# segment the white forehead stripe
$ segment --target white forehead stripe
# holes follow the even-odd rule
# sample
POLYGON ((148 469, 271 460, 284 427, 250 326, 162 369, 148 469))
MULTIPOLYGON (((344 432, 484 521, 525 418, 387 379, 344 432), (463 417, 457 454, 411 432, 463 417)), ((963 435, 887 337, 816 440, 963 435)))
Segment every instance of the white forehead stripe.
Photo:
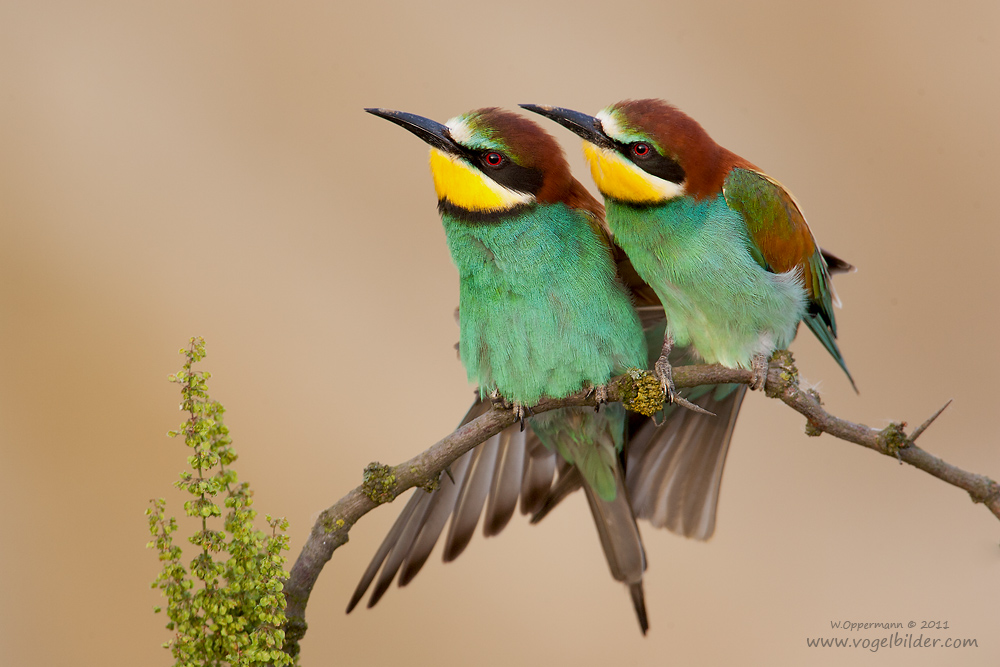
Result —
POLYGON ((620 129, 617 122, 612 115, 605 110, 601 110, 595 117, 600 121, 605 134, 612 138, 618 138, 620 135, 620 129))
POLYGON ((448 120, 446 125, 453 140, 458 143, 467 146, 472 138, 472 132, 466 122, 459 117, 448 120))

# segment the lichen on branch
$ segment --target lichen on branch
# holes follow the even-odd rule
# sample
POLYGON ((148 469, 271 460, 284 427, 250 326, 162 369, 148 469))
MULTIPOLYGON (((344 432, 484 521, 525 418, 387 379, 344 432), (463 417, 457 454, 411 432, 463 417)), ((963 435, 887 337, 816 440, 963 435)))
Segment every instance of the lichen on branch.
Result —
MULTIPOLYGON (((347 542, 350 528, 367 512, 413 487, 433 488, 440 474, 458 457, 515 422, 512 410, 496 408, 464 425, 412 459, 394 467, 377 464, 366 469, 364 482, 321 514, 293 567, 284 589, 288 602, 287 638, 293 652, 306 630, 305 609, 312 588, 323 567, 336 549, 347 542)), ((944 409, 940 410, 909 435, 905 434, 904 423, 897 423, 880 430, 835 417, 824 410, 818 392, 800 389, 798 372, 790 352, 781 349, 772 356, 765 389, 766 396, 780 400, 806 418, 806 435, 817 436, 827 433, 836 438, 863 446, 918 468, 969 493, 974 502, 985 504, 994 515, 1000 518, 1000 486, 990 478, 961 470, 918 447, 914 442, 944 409)), ((628 409, 650 416, 662 409, 663 397, 657 379, 647 371, 633 370, 608 382, 607 401, 622 401, 628 409)), ((712 365, 674 366, 672 376, 677 389, 709 384, 740 383, 750 385, 752 371, 712 365)), ((553 409, 576 406, 597 406, 593 390, 583 390, 561 399, 544 399, 530 410, 536 414, 553 409)))

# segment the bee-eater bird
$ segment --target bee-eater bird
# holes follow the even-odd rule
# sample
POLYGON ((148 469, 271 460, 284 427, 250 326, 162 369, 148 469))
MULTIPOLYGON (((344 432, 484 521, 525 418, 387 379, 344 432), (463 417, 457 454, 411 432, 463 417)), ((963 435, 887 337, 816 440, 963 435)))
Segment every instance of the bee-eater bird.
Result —
POLYGON ((528 105, 522 107, 553 119, 584 139, 584 151, 597 186, 605 198, 607 222, 615 242, 624 250, 639 276, 653 288, 664 307, 668 324, 661 355, 654 367, 669 400, 674 391, 668 354, 674 345, 690 345, 705 362, 752 369, 754 390, 764 387, 769 357, 775 350, 786 348, 795 336, 799 322, 803 320, 854 383, 835 340, 837 333, 833 307, 840 304, 830 281, 830 273, 854 269, 850 265, 820 250, 795 200, 781 184, 744 159, 717 144, 696 121, 662 100, 646 99, 613 104, 594 117, 564 108, 528 105))
MULTIPOLYGON (((561 398, 587 387, 602 388, 612 376, 647 364, 643 331, 625 285, 618 279, 610 245, 601 230, 600 206, 572 176, 556 141, 537 125, 517 115, 491 107, 458 116, 445 125, 412 114, 380 109, 368 110, 413 132, 431 146, 430 165, 447 241, 460 278, 460 355, 469 377, 485 395, 512 403, 523 419, 525 409, 545 397, 561 398)), ((624 445, 626 414, 620 402, 599 410, 567 407, 531 417, 532 431, 549 450, 556 452, 579 471, 614 576, 629 586, 643 632, 647 626, 642 587, 645 558, 638 530, 629 502, 619 457, 624 445)))
MULTIPOLYGON (((460 275, 460 355, 471 380, 479 385, 481 394, 465 422, 491 408, 485 397, 499 396, 518 406, 530 406, 543 396, 562 397, 588 386, 601 387, 616 373, 650 364, 644 330, 662 331, 662 311, 652 291, 640 282, 621 251, 609 241, 601 206, 571 174, 558 144, 534 122, 497 109, 482 109, 454 118, 446 125, 411 114, 380 109, 368 110, 407 129, 431 145, 431 169, 447 240, 460 275), (632 287, 636 309, 623 282, 632 287)), ((689 397, 702 407, 720 415, 713 418, 682 410, 657 429, 648 418, 627 418, 620 403, 599 410, 568 408, 532 416, 525 432, 511 427, 458 459, 433 493, 416 490, 375 556, 347 608, 351 612, 382 568, 368 607, 377 602, 399 570, 401 586, 418 573, 451 515, 444 558, 451 561, 466 547, 486 503, 485 534, 494 536, 504 528, 520 498, 522 512, 540 517, 572 490, 584 488, 613 577, 628 585, 643 633, 648 628, 642 585, 645 557, 635 517, 703 539, 712 534, 722 467, 744 388, 729 386, 703 388, 689 397), (627 423, 630 434, 629 465, 647 473, 624 475, 622 454, 627 423), (627 490, 635 486, 638 502, 634 513, 627 490)))

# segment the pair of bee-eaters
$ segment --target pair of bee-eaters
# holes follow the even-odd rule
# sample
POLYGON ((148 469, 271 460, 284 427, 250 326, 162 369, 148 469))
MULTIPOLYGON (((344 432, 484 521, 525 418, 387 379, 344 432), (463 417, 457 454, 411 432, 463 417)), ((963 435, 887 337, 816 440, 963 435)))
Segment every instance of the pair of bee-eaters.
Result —
POLYGON ((685 392, 690 400, 712 416, 669 406, 663 423, 627 414, 618 402, 603 409, 566 408, 533 415, 525 432, 524 417, 542 396, 560 398, 592 386, 601 398, 608 379, 629 369, 653 367, 670 404, 676 398, 670 363, 690 359, 754 370, 753 388, 764 387, 770 354, 790 344, 802 320, 847 373, 836 339, 831 273, 851 269, 848 264, 820 250, 794 199, 781 185, 747 161, 715 143, 697 122, 662 100, 641 100, 613 104, 595 117, 562 108, 522 105, 567 127, 580 136, 604 207, 573 177, 557 142, 536 124, 516 114, 493 108, 470 112, 443 124, 412 114, 381 109, 367 110, 411 131, 431 146, 430 165, 449 248, 460 275, 460 357, 481 393, 465 421, 490 409, 491 400, 509 402, 522 419, 522 430, 512 427, 459 458, 436 492, 416 491, 374 558, 348 606, 351 611, 382 569, 368 606, 376 603, 398 572, 403 586, 419 571, 451 516, 443 558, 452 560, 465 548, 486 505, 485 535, 496 535, 506 524, 518 503, 536 521, 569 493, 583 487, 613 576, 628 585, 643 633, 648 627, 642 584, 645 557, 636 518, 700 540, 712 536, 724 461, 746 386, 720 384, 685 392))

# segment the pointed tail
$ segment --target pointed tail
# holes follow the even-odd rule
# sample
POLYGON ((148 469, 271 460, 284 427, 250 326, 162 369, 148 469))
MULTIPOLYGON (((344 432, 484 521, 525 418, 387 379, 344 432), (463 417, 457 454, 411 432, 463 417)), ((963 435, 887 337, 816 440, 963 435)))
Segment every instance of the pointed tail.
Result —
MULTIPOLYGON (((658 426, 650 418, 630 414, 627 450, 626 481, 635 518, 649 520, 653 526, 699 540, 708 540, 714 532, 717 508, 725 463, 736 420, 747 389, 745 385, 708 385, 684 391, 682 396, 717 415, 712 417, 669 406, 663 423, 658 426)), ((560 464, 560 476, 532 518, 532 523, 539 522, 566 497, 585 485, 579 471, 568 464, 560 464)))
POLYGON ((645 605, 642 578, 646 565, 643 545, 628 496, 620 466, 616 466, 614 471, 616 486, 616 492, 613 500, 604 500, 587 483, 583 486, 597 529, 598 533, 612 576, 628 586, 641 630, 645 636, 649 626, 645 605))
POLYGON ((813 313, 808 313, 803 317, 803 321, 833 358, 835 359, 847 376, 856 393, 858 392, 857 387, 836 342, 836 337, 828 327, 820 316, 813 313))

